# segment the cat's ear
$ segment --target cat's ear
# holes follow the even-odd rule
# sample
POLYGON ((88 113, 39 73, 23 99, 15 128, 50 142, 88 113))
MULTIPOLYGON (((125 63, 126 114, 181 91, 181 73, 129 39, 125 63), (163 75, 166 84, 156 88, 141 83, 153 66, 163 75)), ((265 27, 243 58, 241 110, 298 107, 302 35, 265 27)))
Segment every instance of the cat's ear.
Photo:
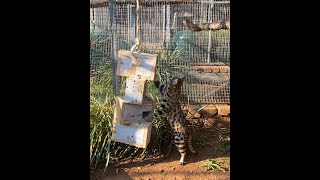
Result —
POLYGON ((177 81, 177 87, 180 88, 181 88, 182 85, 185 79, 184 75, 183 77, 179 77, 177 81))
POLYGON ((154 83, 157 89, 158 87, 159 89, 160 83, 159 81, 154 81, 154 83))
POLYGON ((183 76, 179 78, 180 81, 184 81, 186 79, 185 76, 183 76))

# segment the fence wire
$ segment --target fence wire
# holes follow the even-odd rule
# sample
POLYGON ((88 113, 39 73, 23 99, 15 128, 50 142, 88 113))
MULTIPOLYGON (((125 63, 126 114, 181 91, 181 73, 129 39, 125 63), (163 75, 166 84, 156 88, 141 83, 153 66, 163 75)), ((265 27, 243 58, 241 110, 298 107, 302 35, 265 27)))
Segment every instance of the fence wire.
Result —
MULTIPOLYGON (((188 103, 230 103, 230 70, 224 71, 220 69, 228 69, 230 62, 230 31, 226 30, 193 32, 183 25, 183 20, 188 19, 195 24, 200 23, 208 23, 219 20, 227 20, 230 16, 230 1, 206 0, 140 0, 141 16, 141 34, 142 52, 159 54, 160 58, 158 70, 159 75, 164 78, 168 74, 186 76, 187 80, 182 90, 183 98, 183 102, 188 103)), ((93 29, 91 35, 91 70, 92 84, 98 85, 101 74, 101 67, 109 64, 116 58, 112 48, 116 51, 122 49, 129 50, 135 42, 136 12, 135 6, 136 0, 92 0, 90 9, 91 29, 93 29), (114 14, 109 13, 111 7, 114 14), (113 22, 115 29, 111 29, 113 22), (113 35, 112 30, 116 32, 113 35)))

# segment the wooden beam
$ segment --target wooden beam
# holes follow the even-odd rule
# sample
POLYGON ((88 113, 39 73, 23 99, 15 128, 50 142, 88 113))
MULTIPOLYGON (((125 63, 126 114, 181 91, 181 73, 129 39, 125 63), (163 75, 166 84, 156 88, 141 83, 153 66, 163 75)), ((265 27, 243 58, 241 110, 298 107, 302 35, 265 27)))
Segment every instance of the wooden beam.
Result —
POLYGON ((228 66, 192 66, 191 69, 196 71, 199 72, 217 73, 230 73, 230 67, 228 66))
POLYGON ((211 118, 217 115, 224 116, 228 116, 230 113, 230 105, 228 104, 193 104, 185 107, 186 111, 187 109, 189 113, 187 117, 189 116, 189 119, 192 115, 194 119, 195 118, 199 118, 201 116, 203 116, 207 118, 211 118))
POLYGON ((222 116, 228 116, 230 113, 230 105, 226 104, 216 104, 216 107, 218 111, 218 114, 222 116))
MULTIPOLYGON (((152 6, 152 5, 169 4, 187 4, 200 3, 200 1, 198 0, 157 0, 153 1, 145 0, 141 2, 141 5, 152 6)), ((109 0, 93 0, 95 1, 90 1, 90 6, 93 8, 100 7, 104 7, 108 5, 109 0)), ((136 0, 115 0, 115 3, 120 4, 136 4, 136 0)))
POLYGON ((194 24, 188 19, 187 19, 183 21, 184 26, 185 26, 191 30, 192 31, 196 31, 194 32, 201 31, 212 30, 229 29, 230 31, 230 20, 222 21, 216 21, 209 23, 202 23, 194 24))

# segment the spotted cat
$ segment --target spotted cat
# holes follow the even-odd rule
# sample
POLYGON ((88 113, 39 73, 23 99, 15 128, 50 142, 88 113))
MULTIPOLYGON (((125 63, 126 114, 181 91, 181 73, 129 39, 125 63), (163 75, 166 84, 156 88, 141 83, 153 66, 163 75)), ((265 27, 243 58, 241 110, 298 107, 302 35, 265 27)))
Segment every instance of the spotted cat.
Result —
POLYGON ((155 85, 160 91, 163 97, 160 102, 160 106, 154 111, 154 115, 145 120, 149 122, 156 118, 163 116, 167 117, 169 121, 170 126, 171 126, 174 138, 174 142, 178 150, 181 155, 180 162, 181 166, 185 164, 184 160, 186 155, 187 147, 188 146, 190 151, 196 155, 196 151, 192 148, 192 137, 190 131, 187 127, 187 122, 185 116, 182 110, 180 100, 181 92, 181 88, 184 81, 186 77, 169 77, 169 83, 160 85, 159 81, 155 81, 155 85))

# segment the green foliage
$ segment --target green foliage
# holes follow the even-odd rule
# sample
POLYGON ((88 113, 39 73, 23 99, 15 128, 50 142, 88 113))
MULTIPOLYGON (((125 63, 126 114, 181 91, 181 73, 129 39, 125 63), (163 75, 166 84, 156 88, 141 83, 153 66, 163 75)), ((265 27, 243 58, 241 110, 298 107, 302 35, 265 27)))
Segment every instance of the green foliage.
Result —
POLYGON ((206 167, 207 169, 208 170, 213 169, 217 169, 221 171, 223 171, 223 169, 221 167, 221 163, 219 162, 214 162, 210 160, 206 160, 208 161, 203 161, 201 165, 201 167, 206 167))
POLYGON ((111 138, 112 132, 112 124, 114 112, 112 104, 110 103, 103 104, 99 102, 92 96, 90 96, 90 166, 94 168, 102 161, 106 159, 109 155, 110 151, 111 138))
POLYGON ((199 56, 207 55, 208 51, 207 47, 208 49, 209 39, 211 42, 211 47, 210 51, 212 56, 222 56, 218 59, 225 57, 221 55, 221 51, 228 50, 229 48, 230 36, 230 32, 229 30, 207 31, 196 32, 192 32, 188 30, 183 30, 185 31, 179 31, 174 34, 173 40, 175 44, 176 50, 182 52, 182 56, 183 58, 179 61, 185 63, 190 63, 194 61, 194 60, 198 61, 200 59, 193 59, 196 55, 196 57, 201 59, 201 57, 199 56))
POLYGON ((158 65, 159 65, 157 73, 157 78, 161 83, 165 83, 167 81, 168 75, 173 75, 173 76, 177 75, 178 76, 182 76, 186 75, 189 68, 185 62, 185 56, 186 52, 183 51, 178 49, 174 49, 176 50, 164 50, 159 53, 159 57, 160 61, 158 65))
POLYGON ((113 80, 113 76, 111 63, 110 59, 109 61, 105 61, 102 65, 101 63, 100 67, 96 70, 95 75, 96 79, 94 83, 90 87, 90 94, 95 97, 98 101, 102 102, 107 101, 111 101, 114 99, 113 94, 113 86, 112 82, 113 80))
MULTIPOLYGON (((152 129, 150 142, 148 146, 143 152, 144 155, 152 155, 161 154, 169 149, 167 145, 170 143, 171 139, 171 130, 170 128, 166 117, 160 117, 162 118, 158 118, 154 119, 152 129)), ((160 97, 161 96, 158 90, 154 89, 154 93, 155 95, 150 94, 150 95, 156 103, 156 109, 159 105, 160 97)), ((155 88, 155 86, 154 85, 150 85, 151 87, 155 88)))

